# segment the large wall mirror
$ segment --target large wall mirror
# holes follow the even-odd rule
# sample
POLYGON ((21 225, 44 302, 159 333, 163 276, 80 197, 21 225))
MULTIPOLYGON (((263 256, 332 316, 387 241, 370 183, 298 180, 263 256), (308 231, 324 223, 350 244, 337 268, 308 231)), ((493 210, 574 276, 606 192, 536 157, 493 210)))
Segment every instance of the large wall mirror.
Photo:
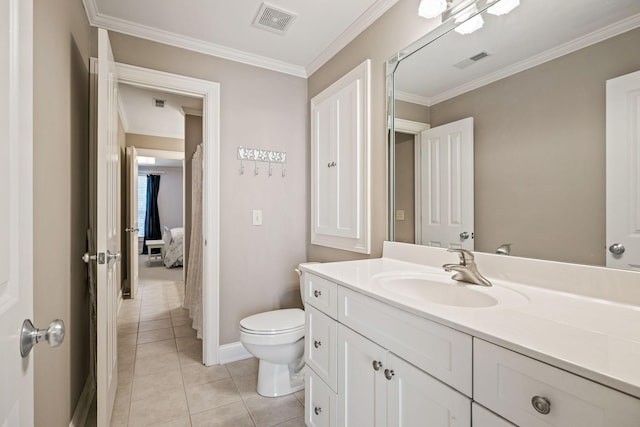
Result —
POLYGON ((389 124, 389 175, 390 236, 391 240, 448 247, 465 247, 477 251, 557 261, 640 270, 640 90, 640 0, 497 0, 447 1, 451 9, 443 14, 444 24, 388 61, 389 124), (501 3, 517 6, 507 13, 495 7, 501 3), (619 238, 608 235, 618 228, 625 235, 619 238), (624 244, 626 251, 621 254, 615 244, 624 244), (616 150, 607 144, 622 143, 616 150))

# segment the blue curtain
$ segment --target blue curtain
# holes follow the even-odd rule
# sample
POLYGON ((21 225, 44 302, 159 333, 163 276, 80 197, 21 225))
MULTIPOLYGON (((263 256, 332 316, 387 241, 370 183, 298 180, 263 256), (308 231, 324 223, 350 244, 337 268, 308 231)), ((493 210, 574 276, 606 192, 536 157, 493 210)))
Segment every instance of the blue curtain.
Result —
MULTIPOLYGON (((143 254, 147 254, 148 250, 147 244, 147 240, 157 240, 162 239, 162 235, 160 221, 158 205, 158 197, 160 182, 160 175, 148 174, 147 179, 146 215, 145 216, 143 254)), ((153 249, 154 253, 160 253, 160 249, 153 249)))

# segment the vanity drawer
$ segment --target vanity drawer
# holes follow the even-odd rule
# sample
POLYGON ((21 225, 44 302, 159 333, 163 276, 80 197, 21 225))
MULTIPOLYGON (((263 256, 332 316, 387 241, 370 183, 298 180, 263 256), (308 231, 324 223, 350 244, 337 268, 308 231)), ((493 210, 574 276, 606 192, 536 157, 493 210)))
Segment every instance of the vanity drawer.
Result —
POLYGON ((305 311, 306 318, 305 327, 305 361, 308 367, 312 368, 319 377, 323 380, 335 391, 337 391, 337 322, 309 305, 305 311))
POLYGON ((433 376, 468 396, 472 394, 472 337, 468 335, 409 313, 348 289, 340 287, 338 293, 338 320, 363 335, 433 376))
POLYGON ((482 406, 474 402, 472 405, 472 427, 515 427, 513 424, 505 420, 482 406))
POLYGON ((503 348, 478 339, 474 339, 474 399, 483 405, 514 423, 524 426, 532 426, 631 427, 640 425, 640 400, 538 361, 503 348), (534 402, 538 404, 538 410, 534 406, 534 402))
POLYGON ((337 425, 337 395, 311 370, 307 369, 305 372, 305 425, 311 427, 332 427, 337 425))
POLYGON ((304 299, 306 304, 309 304, 331 317, 335 319, 337 316, 337 284, 328 280, 309 273, 304 273, 304 299))

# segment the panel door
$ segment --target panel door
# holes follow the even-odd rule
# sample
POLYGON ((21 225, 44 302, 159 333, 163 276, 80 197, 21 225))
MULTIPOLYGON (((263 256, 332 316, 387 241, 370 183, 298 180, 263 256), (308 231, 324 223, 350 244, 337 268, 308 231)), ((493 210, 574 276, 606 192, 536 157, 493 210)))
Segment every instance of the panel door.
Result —
POLYGON ((471 427, 471 400, 400 358, 389 352, 387 362, 390 375, 386 373, 387 383, 387 400, 388 420, 387 427, 397 427, 427 426, 434 427, 471 427))
POLYGON ((96 291, 97 297, 97 415, 98 427, 109 426, 118 382, 117 375, 117 307, 120 285, 117 280, 116 265, 119 260, 117 218, 119 214, 118 196, 119 150, 117 138, 118 121, 117 110, 117 73, 107 31, 99 28, 98 50, 97 97, 97 161, 91 166, 95 169, 96 185, 92 199, 97 216, 95 228, 96 246, 98 254, 96 291))
POLYGON ((426 130, 421 133, 421 174, 423 178, 421 200, 421 214, 422 244, 437 247, 474 249, 474 177, 473 118, 469 117, 458 121, 426 130))
POLYGON ((633 73, 607 81, 606 86, 606 247, 606 263, 608 267, 635 270, 640 270, 640 70, 633 73), (624 247, 624 253, 616 249, 615 244, 624 247))
POLYGON ((354 427, 369 426, 373 427, 386 425, 386 381, 383 374, 386 364, 386 350, 342 325, 338 325, 338 396, 339 420, 338 425, 346 427, 354 427))
MULTIPOLYGON (((0 2, 0 56, 0 93, 4 94, 0 105, 0 212, 0 259, 0 426, 29 426, 34 424, 33 350, 25 360, 21 358, 19 347, 19 332, 23 321, 33 316, 33 157, 32 90, 33 4, 31 0, 10 0, 0 2)), ((35 325, 43 328, 47 325, 35 325)))

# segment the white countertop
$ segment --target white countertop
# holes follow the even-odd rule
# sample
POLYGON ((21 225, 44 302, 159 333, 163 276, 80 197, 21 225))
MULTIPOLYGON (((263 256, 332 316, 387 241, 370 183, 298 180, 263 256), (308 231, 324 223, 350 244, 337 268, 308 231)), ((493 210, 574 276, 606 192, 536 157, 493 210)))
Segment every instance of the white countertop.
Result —
POLYGON ((640 398, 640 307, 532 286, 522 285, 488 276, 494 287, 467 285, 451 280, 452 285, 472 287, 474 291, 485 293, 503 302, 490 307, 468 308, 421 302, 388 291, 376 285, 372 277, 382 274, 410 272, 428 274, 450 275, 439 268, 385 258, 367 260, 301 265, 303 270, 331 280, 346 287, 414 314, 469 334, 640 398))

